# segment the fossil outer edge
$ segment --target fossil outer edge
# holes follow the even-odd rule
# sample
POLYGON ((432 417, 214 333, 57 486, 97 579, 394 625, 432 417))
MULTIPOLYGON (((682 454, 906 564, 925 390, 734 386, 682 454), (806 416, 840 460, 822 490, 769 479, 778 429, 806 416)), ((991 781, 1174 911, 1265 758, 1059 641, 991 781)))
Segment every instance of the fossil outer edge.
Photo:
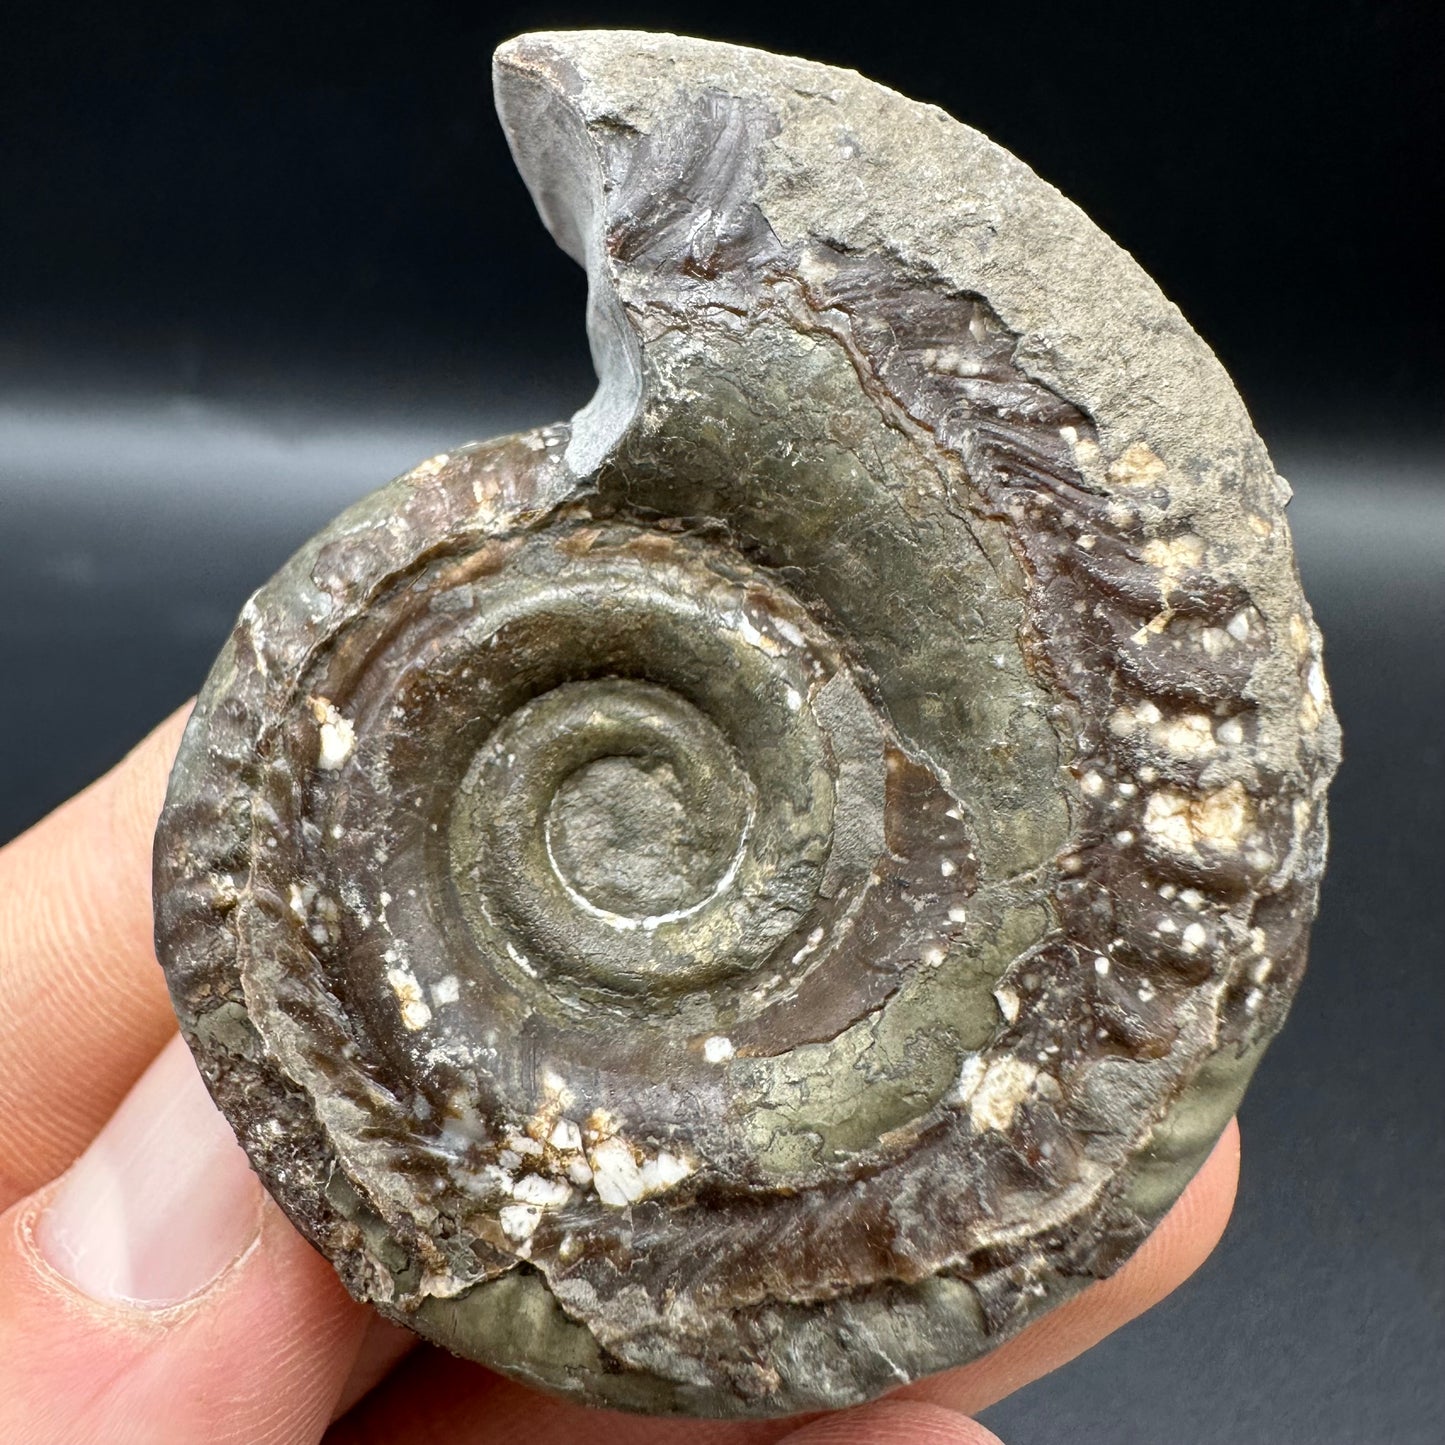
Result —
POLYGON ((1298 984, 1325 855, 1324 797, 1339 741, 1282 511, 1288 496, 1222 367, 1134 261, 1012 155, 945 115, 839 69, 701 41, 616 31, 522 36, 497 52, 497 105, 523 175, 555 239, 587 269, 598 395, 569 425, 454 449, 344 512, 250 600, 206 684, 180 750, 156 844, 157 945, 186 1039, 266 1186, 357 1297, 446 1347, 561 1395, 633 1410, 743 1417, 842 1406, 983 1353, 1130 1256, 1218 1138, 1298 984))

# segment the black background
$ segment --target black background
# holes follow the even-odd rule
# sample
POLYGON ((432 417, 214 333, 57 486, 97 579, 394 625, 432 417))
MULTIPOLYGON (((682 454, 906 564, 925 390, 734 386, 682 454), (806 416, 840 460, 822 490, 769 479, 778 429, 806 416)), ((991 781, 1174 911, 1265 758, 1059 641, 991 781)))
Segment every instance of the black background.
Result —
POLYGON ((1244 1108, 1245 1164, 1239 1209, 1221 1250, 1181 1294, 1103 1346, 985 1416, 1008 1442, 1431 1442, 1445 1438, 1441 1201, 1445 1198, 1442 721, 1441 255, 1441 29, 1432 3, 1091 4, 817 5, 314 3, 283 9, 243 3, 24 4, 0 14, 0 837, 11 836, 84 782, 197 686, 242 600, 297 544, 348 500, 458 440, 567 416, 589 393, 580 276, 540 229, 491 113, 489 50, 518 30, 599 24, 682 30, 840 62, 948 110, 1007 145, 1076 200, 1150 270, 1230 367, 1296 496, 1290 515, 1346 733, 1347 763, 1333 794, 1334 851, 1309 979, 1244 1108))

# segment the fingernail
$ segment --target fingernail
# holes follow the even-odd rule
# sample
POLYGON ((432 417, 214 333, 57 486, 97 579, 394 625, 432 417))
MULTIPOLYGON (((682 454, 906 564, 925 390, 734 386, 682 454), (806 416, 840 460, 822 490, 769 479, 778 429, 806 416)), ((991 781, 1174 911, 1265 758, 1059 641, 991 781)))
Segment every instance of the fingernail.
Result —
POLYGON ((213 1104, 184 1043, 177 1036, 157 1057, 92 1144, 63 1178, 35 1229, 36 1246, 51 1266, 87 1294, 101 1301, 160 1307, 187 1299, 207 1287, 252 1244, 260 1230, 260 1185, 230 1129, 213 1104))

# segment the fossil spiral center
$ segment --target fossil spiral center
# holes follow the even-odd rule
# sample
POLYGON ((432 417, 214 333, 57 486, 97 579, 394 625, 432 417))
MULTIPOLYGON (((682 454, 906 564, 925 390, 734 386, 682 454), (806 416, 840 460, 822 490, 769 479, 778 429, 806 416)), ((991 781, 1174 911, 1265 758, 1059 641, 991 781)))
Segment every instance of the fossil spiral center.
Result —
MULTIPOLYGON (((835 763, 825 721, 805 701, 835 673, 827 644, 785 594, 689 546, 649 539, 647 559, 630 555, 640 536, 620 531, 621 556, 599 544, 562 553, 547 587, 510 595, 504 579, 492 586, 493 609, 470 624, 488 642, 468 647, 456 680, 465 713, 489 705, 498 721, 475 744, 450 803, 447 860, 437 859, 448 897, 455 896, 480 968, 496 968, 543 1007, 571 1010, 661 994, 679 998, 737 981, 758 970, 810 914, 832 855, 835 763), (607 608, 594 604, 605 581, 607 608)), ((853 691, 843 678, 827 694, 832 712, 853 691)), ((846 848, 833 865, 851 874, 853 854, 846 848)), ((547 565, 540 547, 519 565, 547 565)))
POLYGON ((612 756, 586 763, 562 782, 546 818, 550 860, 564 886, 586 906, 622 919, 679 916, 699 905, 718 889, 739 849, 728 850, 714 815, 692 804, 677 768, 665 758, 612 756))
POLYGON ((693 705, 669 690, 634 680, 614 678, 567 684, 525 706, 491 741, 483 766, 488 788, 510 812, 518 849, 541 859, 573 905, 619 928, 654 925, 687 916, 726 888, 738 869, 752 814, 751 789, 721 732, 693 705))

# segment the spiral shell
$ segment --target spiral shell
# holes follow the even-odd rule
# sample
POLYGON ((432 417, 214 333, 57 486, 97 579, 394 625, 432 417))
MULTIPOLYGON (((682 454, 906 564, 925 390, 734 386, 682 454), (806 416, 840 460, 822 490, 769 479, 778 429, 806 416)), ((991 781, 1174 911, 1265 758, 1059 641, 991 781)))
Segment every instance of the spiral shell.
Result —
POLYGON ((636 1410, 758 1416, 846 1404, 979 1354, 1127 1258, 1217 1138, 1298 983, 1323 860, 1325 793, 1338 736, 1282 516, 1283 488, 1219 364, 1135 264, 1021 163, 967 128, 844 71, 704 42, 618 32, 523 37, 497 53, 498 105, 521 169, 556 239, 588 268, 598 395, 570 424, 459 448, 422 465, 338 517, 248 603, 187 728, 156 845, 157 940, 179 1016, 210 1085, 270 1190, 355 1295, 442 1345, 559 1393, 636 1410))

